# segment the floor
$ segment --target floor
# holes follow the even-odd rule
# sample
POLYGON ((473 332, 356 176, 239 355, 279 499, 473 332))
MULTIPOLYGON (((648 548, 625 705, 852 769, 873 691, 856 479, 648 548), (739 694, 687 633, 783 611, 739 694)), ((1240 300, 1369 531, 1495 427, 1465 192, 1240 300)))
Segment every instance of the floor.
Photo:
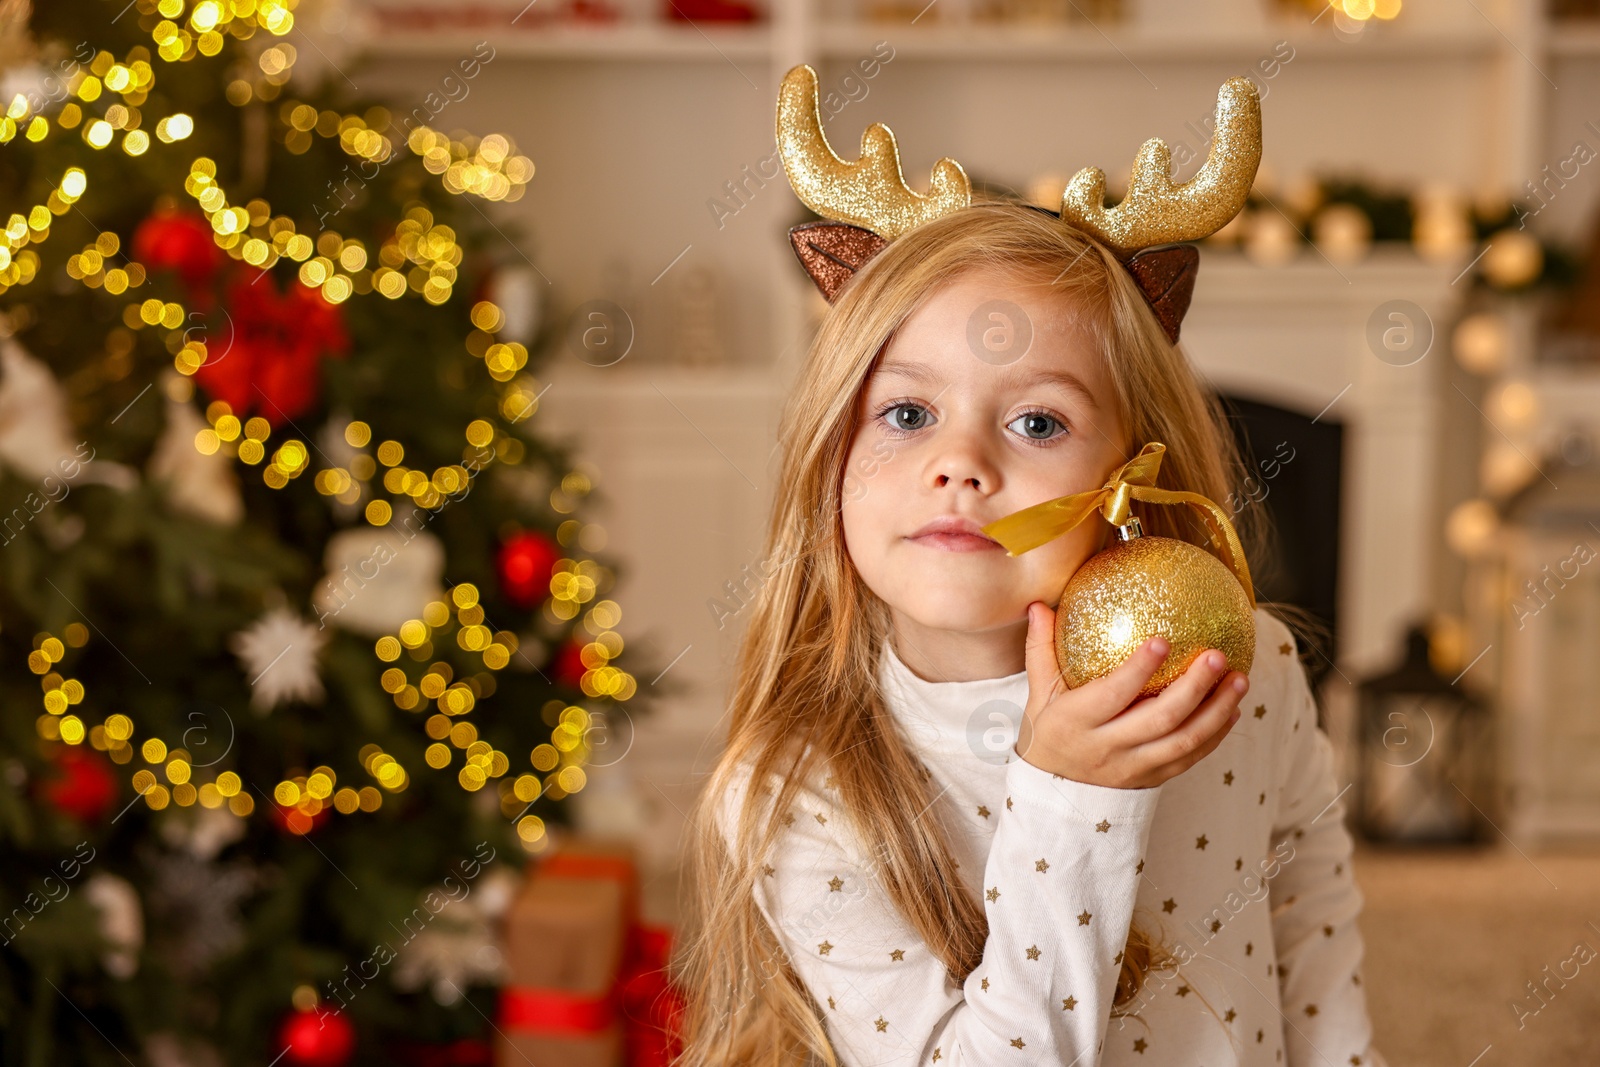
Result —
POLYGON ((1367 901, 1359 921, 1367 947, 1366 980, 1378 1047, 1393 1067, 1490 1067, 1600 1064, 1600 852, 1540 852, 1524 855, 1509 846, 1481 851, 1388 851, 1359 845, 1353 867, 1367 901), (1530 981, 1541 988, 1542 1002, 1527 988, 1530 981))

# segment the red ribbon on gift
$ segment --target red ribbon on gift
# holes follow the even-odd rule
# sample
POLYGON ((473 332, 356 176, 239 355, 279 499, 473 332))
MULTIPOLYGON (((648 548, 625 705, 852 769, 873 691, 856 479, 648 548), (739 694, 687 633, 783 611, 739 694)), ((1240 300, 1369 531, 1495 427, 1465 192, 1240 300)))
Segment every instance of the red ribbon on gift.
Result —
POLYGON ((504 987, 499 995, 500 1026, 562 1037, 582 1037, 603 1031, 622 1015, 627 1067, 668 1067, 681 1050, 679 1023, 684 1006, 682 995, 673 985, 666 971, 673 935, 670 927, 641 923, 637 917, 637 886, 633 864, 623 857, 555 853, 541 863, 537 876, 615 880, 623 885, 626 928, 622 960, 614 988, 598 995, 574 994, 568 991, 528 987, 504 987))
POLYGON ((500 993, 501 1026, 534 1031, 551 1036, 568 1037, 582 1037, 603 1031, 611 1024, 618 1012, 614 990, 594 997, 561 990, 532 987, 504 987, 500 993))

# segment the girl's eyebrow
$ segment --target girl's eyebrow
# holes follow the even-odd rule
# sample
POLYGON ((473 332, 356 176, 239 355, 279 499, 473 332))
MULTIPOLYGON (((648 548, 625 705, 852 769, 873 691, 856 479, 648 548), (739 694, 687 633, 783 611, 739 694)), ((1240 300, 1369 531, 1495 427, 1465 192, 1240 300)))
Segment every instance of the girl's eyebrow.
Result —
MULTIPOLYGON (((1013 369, 1002 369, 1007 380, 1005 384, 1012 387, 1023 387, 1039 384, 1055 384, 1076 395, 1087 407, 1099 411, 1100 407, 1092 393, 1080 378, 1068 371, 1045 367, 1034 367, 1031 373, 1024 375, 1013 369)), ((937 383, 938 375, 929 367, 921 363, 902 361, 880 363, 874 376, 891 374, 910 379, 924 385, 930 386, 937 383)))

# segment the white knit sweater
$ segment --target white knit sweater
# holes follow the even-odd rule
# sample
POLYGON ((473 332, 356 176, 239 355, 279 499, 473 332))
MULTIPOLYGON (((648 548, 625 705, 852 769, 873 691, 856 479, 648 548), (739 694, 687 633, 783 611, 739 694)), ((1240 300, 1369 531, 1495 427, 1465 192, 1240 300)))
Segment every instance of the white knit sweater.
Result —
MULTIPOLYGON (((873 847, 850 834, 830 782, 809 783, 785 817, 785 832, 752 884, 757 902, 819 1007, 838 1058, 848 1067, 1123 1064, 1276 1067, 1387 1067, 1372 1042, 1361 974, 1363 943, 1355 922, 1364 900, 1352 877, 1341 787, 1334 781, 1331 750, 1286 626, 1258 609, 1256 652, 1240 720, 1218 748, 1186 772, 1152 789, 1111 789, 1056 776, 1022 760, 1011 746, 1027 695, 1026 674, 963 682, 931 682, 914 675, 886 644, 878 675, 885 701, 929 775, 929 809, 906 817, 940 819, 955 854, 957 882, 986 909, 989 929, 983 960, 960 985, 903 920, 873 877, 873 847), (1177 972, 1152 972, 1133 1008, 1139 1018, 1109 1018, 1123 950, 1133 918, 1182 961, 1177 972)), ((724 834, 749 782, 746 775, 721 801, 724 834)))

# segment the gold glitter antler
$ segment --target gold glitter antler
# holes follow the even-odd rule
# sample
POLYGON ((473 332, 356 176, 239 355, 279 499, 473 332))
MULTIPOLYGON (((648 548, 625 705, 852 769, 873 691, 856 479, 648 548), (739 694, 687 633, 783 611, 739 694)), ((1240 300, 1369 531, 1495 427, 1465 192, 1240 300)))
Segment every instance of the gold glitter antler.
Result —
POLYGON ((1070 180, 1063 195, 1061 217, 1094 232, 1121 250, 1201 239, 1221 229, 1244 207, 1261 157, 1261 117, 1258 93, 1249 78, 1233 77, 1220 87, 1216 109, 1214 138, 1206 163, 1189 181, 1175 185, 1170 177, 1171 151, 1163 139, 1147 139, 1136 156, 1127 196, 1115 208, 1104 207, 1105 173, 1097 167, 1083 168, 1070 180))
POLYGON ((969 205, 971 192, 968 176, 954 159, 942 158, 934 167, 928 195, 914 193, 905 183, 893 133, 881 123, 872 123, 863 133, 860 159, 848 163, 834 153, 822 132, 817 76, 809 64, 792 67, 781 83, 776 122, 777 141, 789 181, 799 199, 819 215, 865 228, 890 240, 922 223, 969 205))

